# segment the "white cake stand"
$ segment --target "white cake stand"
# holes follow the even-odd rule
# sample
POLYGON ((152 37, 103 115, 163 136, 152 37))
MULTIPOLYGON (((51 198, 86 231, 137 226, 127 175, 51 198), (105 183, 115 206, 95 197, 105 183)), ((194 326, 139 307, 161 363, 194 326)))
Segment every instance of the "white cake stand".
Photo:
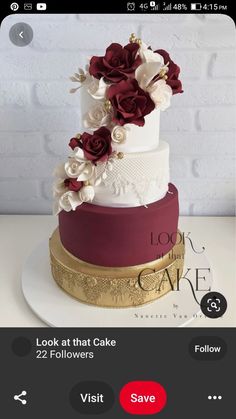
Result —
MULTIPOLYGON (((82 303, 67 294, 58 287, 51 274, 50 268, 48 240, 47 239, 35 248, 25 263, 22 274, 22 287, 24 296, 28 304, 34 313, 43 321, 50 326, 59 327, 178 327, 187 325, 201 313, 200 308, 194 299, 189 285, 186 280, 180 280, 180 291, 172 291, 154 302, 142 306, 130 308, 102 308, 82 303)), ((185 257, 184 272, 186 272, 187 268, 191 268, 191 272, 188 276, 194 285, 195 273, 195 268, 209 268, 210 266, 205 253, 201 254, 196 254, 191 250, 187 248, 185 257)), ((212 285, 212 274, 205 271, 206 277, 205 289, 212 285)), ((199 303, 203 295, 208 291, 198 292, 196 293, 199 303)))

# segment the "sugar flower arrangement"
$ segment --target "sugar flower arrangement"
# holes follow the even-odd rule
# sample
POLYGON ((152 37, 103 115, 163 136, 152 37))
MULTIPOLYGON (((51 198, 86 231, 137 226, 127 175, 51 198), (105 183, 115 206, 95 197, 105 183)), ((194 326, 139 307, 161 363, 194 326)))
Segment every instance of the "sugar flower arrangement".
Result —
POLYGON ((90 61, 85 71, 81 69, 70 78, 72 82, 79 83, 78 87, 71 89, 70 93, 75 93, 82 85, 86 90, 93 100, 94 104, 84 117, 84 126, 89 131, 78 135, 71 139, 69 143, 72 153, 67 162, 58 166, 54 173, 57 179, 54 184, 54 195, 55 199, 54 212, 58 213, 62 210, 69 211, 74 210, 84 202, 92 202, 95 195, 95 187, 107 179, 107 171, 112 171, 114 160, 123 158, 124 154, 113 150, 114 145, 123 143, 128 140, 129 129, 127 124, 134 124, 140 127, 144 126, 146 116, 156 108, 163 111, 169 107, 172 95, 182 92, 182 85, 179 79, 180 68, 172 61, 168 53, 162 49, 154 51, 132 33, 128 44, 123 47, 119 44, 113 43, 108 47, 104 56, 93 56, 90 61))

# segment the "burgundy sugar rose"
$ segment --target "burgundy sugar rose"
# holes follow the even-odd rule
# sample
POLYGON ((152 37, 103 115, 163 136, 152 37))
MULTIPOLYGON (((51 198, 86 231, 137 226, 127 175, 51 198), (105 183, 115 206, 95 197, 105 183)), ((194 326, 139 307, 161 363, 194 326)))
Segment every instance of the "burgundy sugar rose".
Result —
POLYGON ((168 53, 164 50, 158 50, 154 52, 161 54, 164 60, 164 64, 168 63, 169 61, 169 66, 168 64, 169 69, 167 73, 167 77, 166 83, 172 88, 173 94, 181 93, 183 92, 182 88, 182 84, 180 80, 178 78, 180 71, 180 70, 179 66, 172 61, 168 53))
POLYGON ((111 142, 112 140, 110 131, 105 127, 101 127, 92 134, 86 132, 81 135, 80 143, 80 147, 83 149, 85 158, 91 161, 95 164, 99 161, 106 161, 112 152, 111 142))
POLYGON ((74 137, 73 139, 72 137, 69 143, 69 145, 73 151, 76 147, 80 146, 79 145, 79 139, 74 137))
POLYGON ((71 191, 77 192, 82 188, 83 184, 83 182, 79 181, 78 181, 74 178, 69 178, 64 180, 64 185, 71 191))
POLYGON ((111 85, 108 90, 108 98, 111 102, 113 107, 113 121, 118 124, 123 126, 124 124, 131 123, 139 126, 143 126, 145 122, 144 116, 150 113, 155 107, 155 105, 148 93, 143 90, 139 87, 138 82, 134 79, 130 79, 121 81, 117 84, 111 85))
POLYGON ((141 58, 136 54, 140 46, 136 43, 130 43, 123 47, 117 43, 112 43, 106 50, 105 56, 101 57, 93 56, 90 61, 89 73, 96 78, 99 79, 103 77, 108 81, 116 83, 129 77, 134 77, 134 73, 136 69, 142 62, 141 58))

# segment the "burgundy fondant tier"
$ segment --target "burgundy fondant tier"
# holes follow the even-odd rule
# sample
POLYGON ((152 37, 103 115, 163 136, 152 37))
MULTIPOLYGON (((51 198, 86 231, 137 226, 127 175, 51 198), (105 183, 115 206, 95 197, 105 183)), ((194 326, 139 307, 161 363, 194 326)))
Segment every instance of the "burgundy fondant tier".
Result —
POLYGON ((123 208, 104 207, 85 203, 80 206, 74 211, 67 212, 61 211, 59 215, 59 228, 61 241, 65 249, 76 257, 89 263, 96 265, 108 267, 124 267, 142 264, 152 261, 161 257, 169 252, 175 244, 175 240, 178 227, 179 208, 178 203, 178 192, 173 184, 169 184, 169 190, 164 198, 145 207, 123 208))

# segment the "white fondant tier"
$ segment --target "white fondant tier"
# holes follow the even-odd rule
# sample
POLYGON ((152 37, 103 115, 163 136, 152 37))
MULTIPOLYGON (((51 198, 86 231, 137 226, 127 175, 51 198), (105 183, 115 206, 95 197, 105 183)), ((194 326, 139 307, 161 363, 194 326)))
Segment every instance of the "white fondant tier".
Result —
POLYGON ((95 196, 92 203, 98 205, 110 207, 133 207, 145 205, 152 203, 161 199, 165 196, 168 190, 169 176, 169 146, 165 141, 160 141, 159 147, 154 150, 146 152, 125 154, 123 159, 115 160, 112 171, 107 172, 107 178, 99 185, 95 187, 95 196))
MULTIPOLYGON (((145 116, 145 123, 143 127, 138 126, 134 124, 125 124, 124 127, 127 131, 127 137, 124 143, 119 144, 115 142, 112 142, 112 149, 126 153, 132 153, 149 151, 154 150, 158 147, 159 141, 160 119, 160 109, 154 109, 151 113, 145 116)), ((95 100, 90 96, 85 87, 81 87, 80 100, 82 112, 82 117, 84 122, 86 120, 86 116, 93 106, 97 106, 100 101, 99 100, 95 100)), ((98 128, 93 129, 87 128, 86 127, 85 131, 93 131, 98 128)))
POLYGON ((126 153, 132 153, 149 151, 154 150, 158 147, 159 141, 160 114, 160 109, 155 109, 145 117, 145 125, 142 127, 132 124, 125 124, 124 127, 127 131, 127 137, 125 142, 121 144, 112 143, 112 149, 126 153))

